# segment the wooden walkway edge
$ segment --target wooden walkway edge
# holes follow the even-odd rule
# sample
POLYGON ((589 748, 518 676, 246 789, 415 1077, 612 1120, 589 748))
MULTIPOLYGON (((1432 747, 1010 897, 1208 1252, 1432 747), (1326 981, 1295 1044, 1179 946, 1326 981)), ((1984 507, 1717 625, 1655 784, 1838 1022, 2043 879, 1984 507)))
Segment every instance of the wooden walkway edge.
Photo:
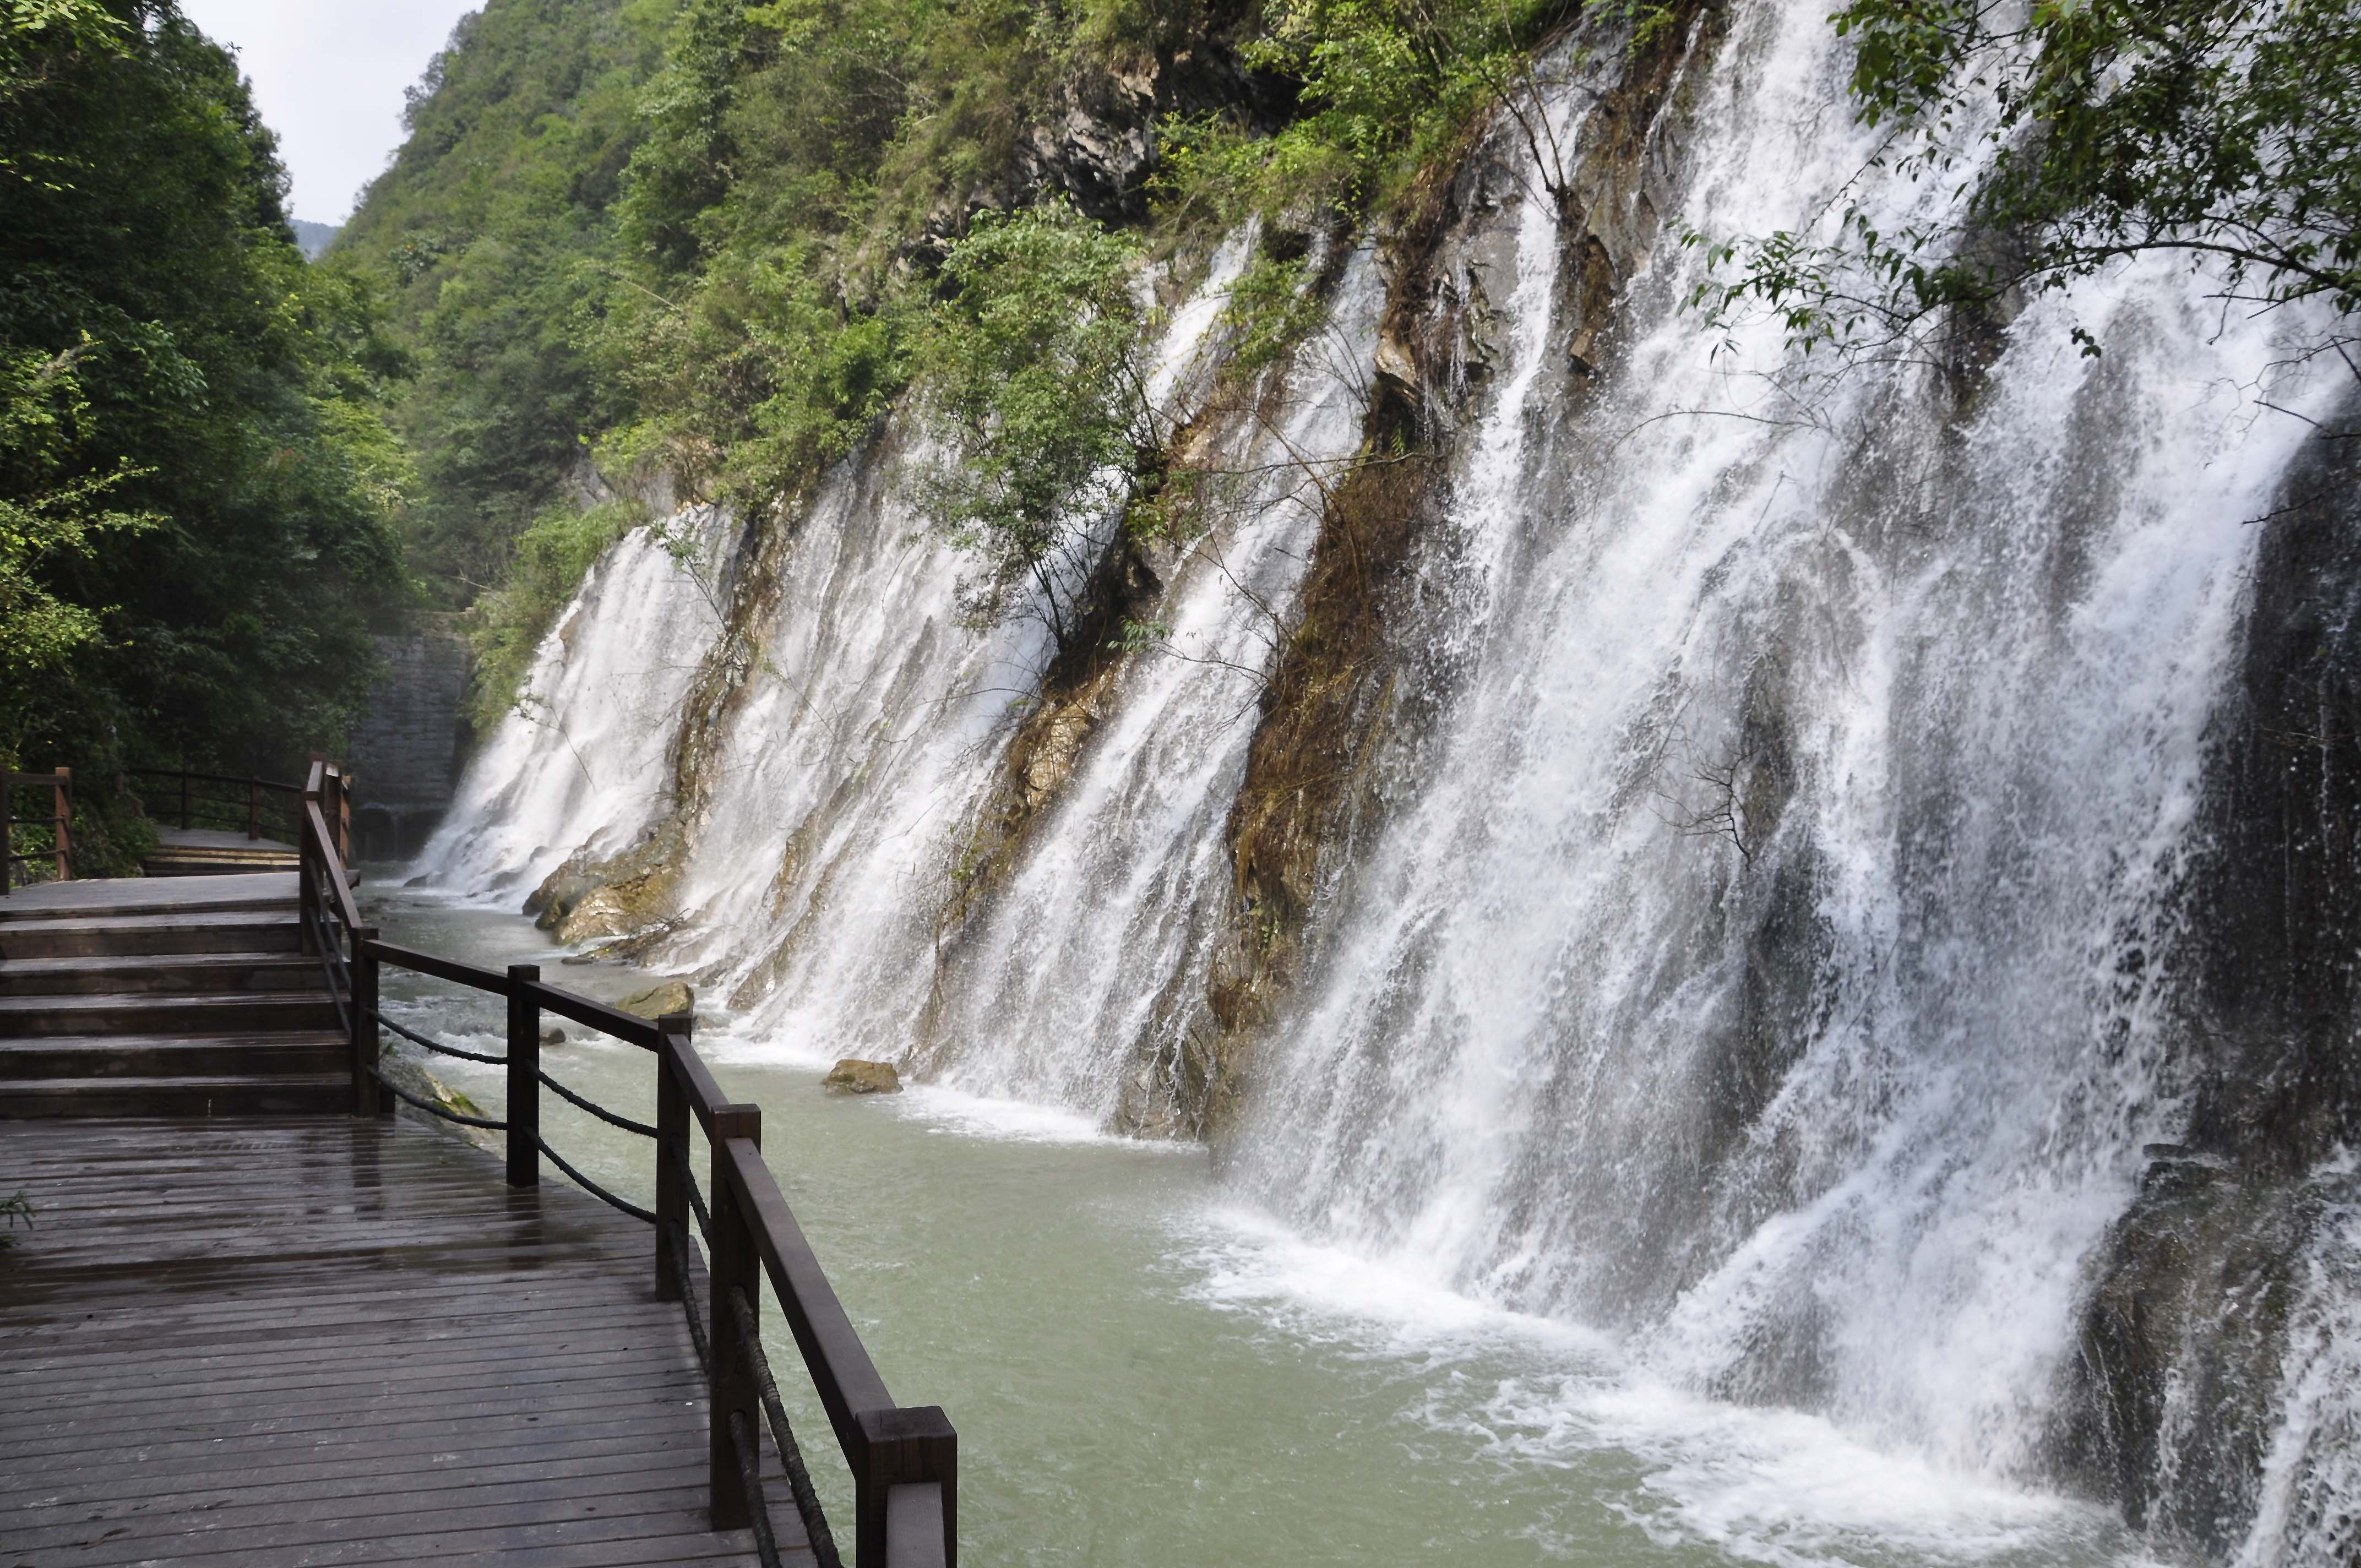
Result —
MULTIPOLYGON (((280 1117, 232 1120, 0 1122, 0 1190, 27 1189, 38 1226, 0 1256, 0 1567, 148 1563, 305 1565, 408 1563, 466 1555, 534 1568, 755 1562, 749 1532, 708 1529, 707 1394, 677 1304, 654 1299, 649 1229, 562 1184, 509 1188, 494 1157, 405 1119, 280 1117)), ((810 1562, 799 1536, 779 1541, 788 1562, 810 1562)))

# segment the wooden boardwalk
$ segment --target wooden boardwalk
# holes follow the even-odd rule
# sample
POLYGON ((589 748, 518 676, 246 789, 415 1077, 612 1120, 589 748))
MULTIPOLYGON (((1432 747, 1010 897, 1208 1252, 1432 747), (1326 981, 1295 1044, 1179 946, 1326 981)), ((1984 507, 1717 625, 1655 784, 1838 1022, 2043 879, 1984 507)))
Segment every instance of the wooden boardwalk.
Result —
MULTIPOLYGON (((477 1555, 522 1568, 755 1562, 749 1533, 708 1530, 706 1388, 677 1304, 654 1299, 650 1229, 561 1184, 506 1187, 496 1158, 407 1120, 282 1116, 245 1120, 0 1122, 0 1196, 23 1186, 38 1208, 38 1227, 0 1257, 0 1567, 162 1563, 277 1565, 405 1563, 477 1555)), ((786 1561, 809 1563, 790 1509, 776 1516, 786 1561)))
MULTIPOLYGON (((0 897, 0 1198, 24 1189, 39 1227, 0 1255, 0 1568, 164 1563, 279 1566, 414 1563, 465 1556, 533 1568, 724 1563, 957 1568, 958 1435, 941 1409, 894 1400, 761 1153, 761 1107, 730 1101, 696 1049, 689 1014, 646 1020, 542 981, 532 964, 496 971, 383 941, 359 911, 347 874, 344 776, 317 759, 299 796, 296 870, 47 883, 0 897), (594 1106, 539 1066, 544 1010, 647 1052, 658 1113, 649 1125, 594 1106), (382 1054, 388 1031, 412 1047, 502 1063, 510 1088, 497 1158, 445 1131, 456 1115, 390 1078, 382 1054), (506 1051, 489 1058, 409 1030, 376 1011, 385 965, 503 999, 506 1051), (766 1299, 775 1301, 853 1494, 848 1518, 831 1525, 802 1465, 760 1328, 766 1299), (544 1089, 643 1140, 654 1205, 601 1189, 540 1135, 544 1089), (442 1122, 391 1117, 397 1100, 442 1122)), ((214 845, 190 828, 174 849, 200 859, 256 853, 254 839, 214 845)), ((185 816, 201 775, 171 774, 185 816)), ((274 784, 246 784, 250 819, 274 784)))

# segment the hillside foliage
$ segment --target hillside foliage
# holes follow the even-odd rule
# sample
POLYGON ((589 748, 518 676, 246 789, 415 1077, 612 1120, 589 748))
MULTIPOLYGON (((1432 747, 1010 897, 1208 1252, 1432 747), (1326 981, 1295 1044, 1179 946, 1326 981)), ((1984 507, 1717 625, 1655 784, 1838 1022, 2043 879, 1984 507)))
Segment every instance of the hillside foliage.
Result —
POLYGON ((202 37, 168 0, 8 0, 0 8, 0 764, 71 763, 93 778, 141 762, 288 770, 311 748, 338 746, 369 679, 371 619, 397 609, 403 591, 394 519, 410 486, 409 457, 383 417, 408 357, 389 335, 378 285, 364 269, 307 266, 288 226, 285 175, 230 55, 202 37))
MULTIPOLYGON (((1723 239, 1713 247, 1719 272, 1695 300, 1717 322, 1759 308, 1777 315, 1795 347, 1882 357, 1906 346, 1952 313, 2059 289, 2139 257, 2168 256, 2206 273, 2229 309, 2275 311, 2308 302, 2342 323, 2361 311, 2361 16, 2349 0, 2056 0, 2004 8, 1982 0, 1851 0, 1830 21, 1856 48, 1848 93, 1857 120, 1883 136, 1872 165, 1952 186, 1965 198, 1948 217, 1883 233, 1850 189, 1836 193, 1817 227, 1723 239)), ((2341 325, 2308 334, 2300 352, 2351 355, 2352 334, 2341 325)), ((2086 354, 2102 352, 2096 337, 2076 326, 2086 354)))

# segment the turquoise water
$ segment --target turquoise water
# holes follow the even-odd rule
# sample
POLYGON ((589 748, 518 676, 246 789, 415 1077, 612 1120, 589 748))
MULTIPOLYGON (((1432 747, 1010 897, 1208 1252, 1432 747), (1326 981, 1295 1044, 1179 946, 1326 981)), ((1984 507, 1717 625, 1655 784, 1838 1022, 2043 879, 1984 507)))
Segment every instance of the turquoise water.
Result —
MULTIPOLYGON (((723 1023, 702 1027, 701 1044, 728 1092, 763 1106, 766 1156, 896 1398, 945 1407, 961 1433, 961 1552, 969 1564, 1534 1564, 2100 1563, 2136 1557, 2135 1543, 2102 1511, 1872 1452, 1816 1418, 1716 1405, 1634 1379, 1611 1340, 1423 1288, 1298 1238, 1225 1195, 1201 1149, 1107 1139, 1058 1112, 919 1090, 859 1100, 822 1092, 819 1065, 783 1062, 723 1023)), ((539 961, 550 981, 611 1002, 650 981, 616 965, 558 966, 559 951, 524 919, 394 887, 390 876, 363 890, 390 938, 489 966, 539 961)), ((617 1111, 652 1120, 653 1059, 633 1047, 595 1038, 549 1049, 547 1070, 617 1111)), ((544 1135, 594 1176, 644 1202, 653 1186, 648 1146, 544 1096, 544 1135)), ((498 1049, 500 1013, 491 1000, 389 970, 388 1013, 455 1044, 498 1049)), ((849 1519, 848 1488, 817 1407, 806 1398, 796 1417, 835 1518, 849 1519)), ((436 1074, 499 1113, 501 1069, 436 1058, 436 1074)), ((792 1341, 769 1335, 784 1387, 792 1381, 792 1341)))

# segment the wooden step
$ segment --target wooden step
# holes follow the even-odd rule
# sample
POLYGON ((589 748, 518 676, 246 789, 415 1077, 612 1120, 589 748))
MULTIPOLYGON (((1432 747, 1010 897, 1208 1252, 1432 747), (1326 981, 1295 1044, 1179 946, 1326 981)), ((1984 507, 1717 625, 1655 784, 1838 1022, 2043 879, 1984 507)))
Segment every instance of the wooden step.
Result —
POLYGON ((286 953, 297 950, 300 927, 291 909, 279 908, 126 916, 59 917, 0 922, 0 961, 56 958, 143 954, 163 955, 210 952, 286 953))
POLYGON ((0 996, 0 1039, 49 1035, 210 1035, 335 1030, 339 1025, 335 1006, 324 988, 270 992, 192 994, 0 996))
POLYGON ((34 959, 0 963, 0 997, 18 997, 106 994, 127 997, 156 993, 196 994, 226 992, 287 992, 324 983, 319 958, 293 953, 232 952, 165 955, 142 954, 34 959))
POLYGON ((0 1039, 0 1082, 17 1083, 42 1080, 218 1078, 325 1075, 349 1071, 349 1044, 344 1036, 332 1030, 280 1033, 209 1036, 129 1035, 37 1036, 0 1039))
POLYGON ((288 914, 297 905, 296 875, 291 872, 272 872, 198 879, 104 879, 46 883, 16 890, 11 896, 0 897, 0 927, 24 921, 46 921, 65 918, 104 920, 128 916, 247 910, 288 914))
POLYGON ((292 872, 298 862, 291 857, 285 860, 245 859, 231 861, 188 860, 176 858, 148 858, 141 862, 144 872, 149 878, 178 878, 237 874, 258 874, 281 871, 292 872))
POLYGON ((353 1096, 348 1076, 339 1073, 276 1075, 263 1078, 239 1076, 115 1077, 0 1082, 0 1119, 76 1117, 197 1117, 252 1114, 335 1114, 350 1113, 353 1096))

